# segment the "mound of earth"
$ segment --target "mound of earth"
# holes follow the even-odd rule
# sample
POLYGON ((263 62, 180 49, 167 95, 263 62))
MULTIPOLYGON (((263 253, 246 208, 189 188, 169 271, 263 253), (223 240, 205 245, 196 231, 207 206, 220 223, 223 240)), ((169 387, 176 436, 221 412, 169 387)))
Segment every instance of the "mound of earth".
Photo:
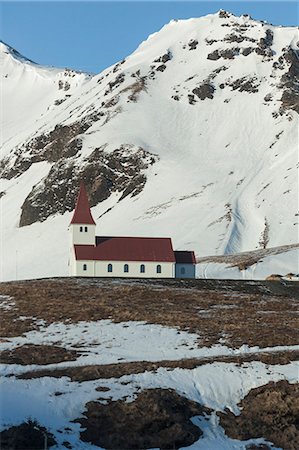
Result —
POLYGON ((65 361, 72 361, 76 360, 78 356, 78 352, 71 350, 67 350, 61 347, 50 345, 40 345, 28 344, 16 348, 11 350, 6 350, 0 353, 0 363, 9 364, 14 364, 27 365, 34 364, 39 365, 52 364, 59 363, 65 361))
POLYGON ((260 387, 251 390, 247 396, 239 403, 241 414, 236 416, 228 410, 224 413, 217 413, 220 417, 220 423, 230 438, 241 440, 247 440, 253 438, 259 438, 263 437, 271 442, 276 446, 286 450, 295 450, 299 448, 299 383, 295 384, 291 384, 285 380, 276 383, 272 382, 260 387))
POLYGON ((87 402, 86 418, 76 419, 86 430, 80 433, 81 440, 97 445, 106 449, 146 449, 150 448, 169 449, 176 449, 190 445, 199 439, 202 434, 201 430, 190 421, 190 417, 211 413, 209 409, 178 395, 174 390, 158 389, 149 389, 141 392, 134 401, 128 403, 124 400, 114 401, 104 405, 97 402, 87 402))
POLYGON ((18 426, 14 426, 8 429, 1 432, 0 434, 1 450, 9 449, 10 450, 42 450, 47 449, 57 444, 52 434, 48 432, 46 428, 39 425, 36 421, 29 420, 25 422, 18 426))

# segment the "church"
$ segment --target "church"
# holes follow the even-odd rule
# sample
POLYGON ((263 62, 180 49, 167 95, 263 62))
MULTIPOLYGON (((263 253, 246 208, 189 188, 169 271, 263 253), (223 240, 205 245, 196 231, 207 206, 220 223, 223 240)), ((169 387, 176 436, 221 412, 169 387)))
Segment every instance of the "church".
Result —
POLYGON ((96 224, 92 216, 85 187, 82 182, 72 219, 69 226, 70 242, 69 275, 81 277, 118 277, 141 278, 195 278, 195 255, 193 251, 173 251, 171 238, 158 237, 125 237, 95 236, 96 224))

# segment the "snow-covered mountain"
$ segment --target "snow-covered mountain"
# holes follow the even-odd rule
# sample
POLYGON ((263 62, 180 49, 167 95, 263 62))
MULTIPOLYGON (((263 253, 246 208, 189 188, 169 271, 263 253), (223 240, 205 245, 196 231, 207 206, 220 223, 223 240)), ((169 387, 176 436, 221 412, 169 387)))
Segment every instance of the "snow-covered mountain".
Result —
POLYGON ((253 20, 246 15, 240 17, 222 11, 200 18, 171 22, 141 44, 133 54, 98 75, 85 74, 73 71, 42 67, 25 58, 4 43, 0 44, 2 100, 1 135, 2 146, 0 166, 1 242, 1 279, 67 275, 68 241, 67 228, 77 193, 79 182, 83 178, 89 192, 98 234, 172 236, 176 249, 195 249, 198 256, 233 253, 290 244, 298 242, 298 212, 297 169, 299 90, 298 32, 296 28, 277 27, 253 20))

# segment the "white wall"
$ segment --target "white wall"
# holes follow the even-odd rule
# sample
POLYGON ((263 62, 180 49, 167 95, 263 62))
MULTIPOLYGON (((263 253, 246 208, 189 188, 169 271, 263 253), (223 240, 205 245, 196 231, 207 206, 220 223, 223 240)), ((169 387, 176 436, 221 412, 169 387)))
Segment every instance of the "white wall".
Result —
POLYGON ((71 275, 80 276, 112 277, 153 278, 174 278, 175 272, 175 264, 162 262, 161 263, 145 262, 128 262, 129 268, 129 273, 124 273, 124 266, 125 262, 115 261, 78 261, 75 263, 76 271, 71 275), (109 263, 111 263, 113 267, 113 271, 108 273, 107 268, 109 263), (145 264, 145 273, 140 273, 140 265, 145 264), (157 264, 161 264, 161 273, 157 273, 156 270, 157 264), (87 264, 87 271, 83 270, 83 264, 87 264))
POLYGON ((70 224, 69 227, 70 234, 71 246, 76 245, 95 245, 95 230, 96 226, 94 225, 84 225, 70 224), (80 227, 82 227, 84 231, 80 232, 80 231, 80 227), (88 232, 85 232, 85 227, 87 227, 88 232))
POLYGON ((92 277, 94 276, 94 272, 95 262, 93 261, 77 261, 76 264, 76 270, 74 275, 77 276, 84 277, 84 276, 88 277, 92 277), (86 270, 83 269, 83 266, 86 265, 86 270))

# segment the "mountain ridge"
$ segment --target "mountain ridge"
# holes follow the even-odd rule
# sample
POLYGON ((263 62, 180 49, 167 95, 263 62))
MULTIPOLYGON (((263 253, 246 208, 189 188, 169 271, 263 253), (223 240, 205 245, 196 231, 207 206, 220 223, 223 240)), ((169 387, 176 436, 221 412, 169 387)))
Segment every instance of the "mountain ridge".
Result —
MULTIPOLYGON (((32 261, 39 257, 42 248, 51 248, 45 236, 54 228, 58 240, 51 265, 53 275, 55 258, 60 258, 58 274, 66 274, 67 241, 66 228, 81 178, 87 184, 94 213, 104 234, 172 235, 177 248, 196 248, 198 255, 224 254, 295 243, 297 239, 296 155, 299 94, 298 89, 299 70, 296 46, 296 28, 283 28, 252 20, 247 16, 237 17, 222 11, 202 18, 173 22, 152 35, 124 60, 91 77, 68 73, 61 79, 55 79, 42 107, 39 102, 46 86, 42 86, 20 133, 16 111, 11 107, 10 127, 4 123, 3 157, 0 161, 2 208, 12 212, 4 221, 7 250, 15 245, 15 236, 35 236, 39 249, 31 258, 22 238, 22 267, 26 266, 26 257, 32 261), (23 187, 21 195, 16 188, 20 183, 23 187), (117 217, 124 217, 121 229, 117 217)), ((24 112, 28 111, 28 100, 32 95, 32 85, 30 80, 24 101, 24 112)), ((14 80, 12 70, 11 78, 20 93, 19 80, 14 80)))

